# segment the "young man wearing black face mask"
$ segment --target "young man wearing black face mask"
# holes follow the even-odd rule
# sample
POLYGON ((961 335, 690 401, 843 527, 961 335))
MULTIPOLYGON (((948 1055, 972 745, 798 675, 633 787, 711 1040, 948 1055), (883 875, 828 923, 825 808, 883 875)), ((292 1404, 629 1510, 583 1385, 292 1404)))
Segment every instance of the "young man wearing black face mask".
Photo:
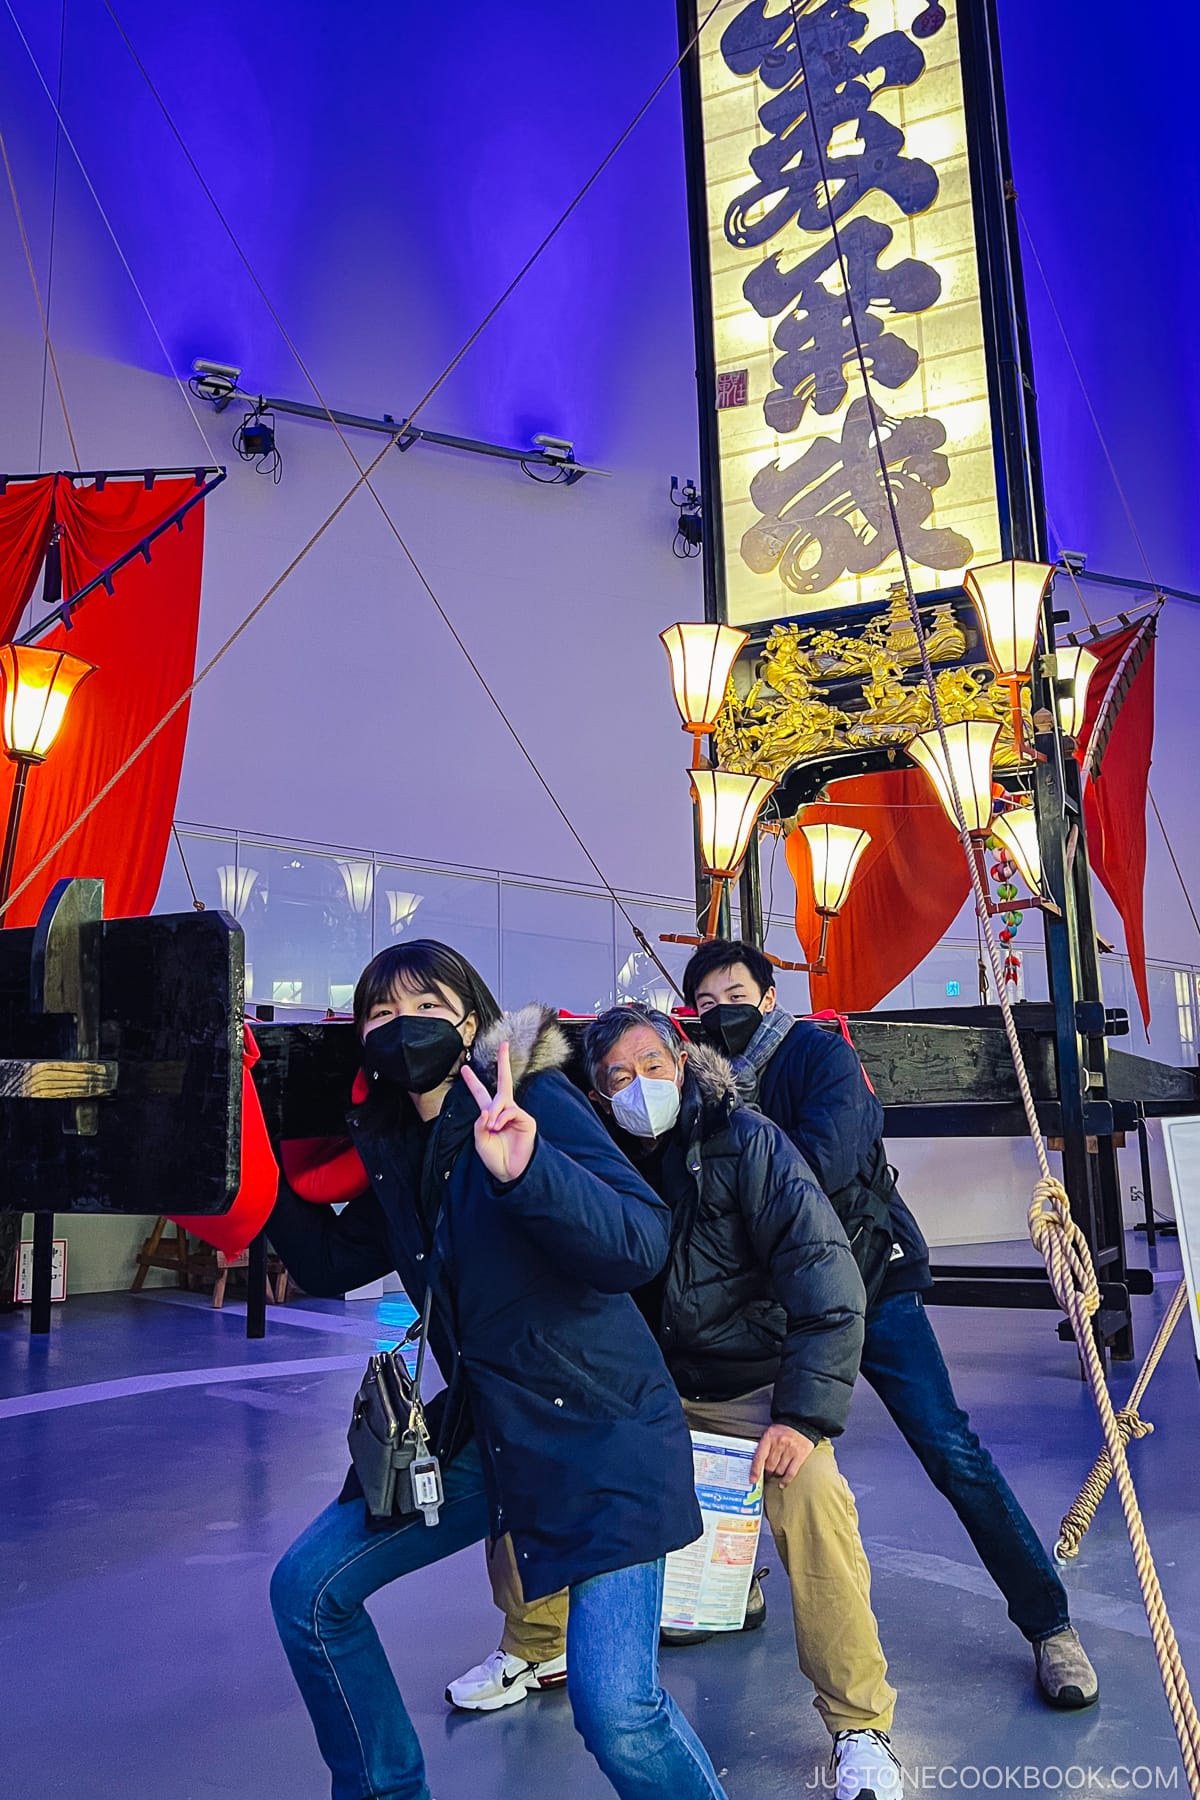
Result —
POLYGON ((1070 1710, 1086 1707, 1099 1698, 1096 1675, 1069 1619, 1067 1594, 1031 1524, 958 1402, 920 1295, 932 1285, 926 1242, 894 1184, 882 1142, 883 1112, 851 1047, 841 1035, 788 1015, 777 1003, 774 970, 762 951, 740 941, 712 940, 695 952, 683 975, 685 998, 699 1014, 702 1036, 731 1057, 740 1092, 785 1131, 813 1169, 844 1225, 863 1276, 868 1300, 861 1372, 879 1395, 933 1482, 954 1507, 987 1570, 1008 1601, 1009 1616, 1033 1647, 1039 1689, 1049 1705, 1070 1710))

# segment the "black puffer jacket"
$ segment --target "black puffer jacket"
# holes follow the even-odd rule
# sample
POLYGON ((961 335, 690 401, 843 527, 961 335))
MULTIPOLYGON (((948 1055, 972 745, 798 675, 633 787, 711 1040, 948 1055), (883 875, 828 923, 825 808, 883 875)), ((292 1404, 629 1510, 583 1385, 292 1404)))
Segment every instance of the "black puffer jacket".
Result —
POLYGON ((881 1137, 884 1123, 883 1108, 868 1084, 856 1052, 840 1034, 804 1020, 797 1020, 759 1076, 758 1103, 764 1113, 781 1127, 810 1166, 842 1222, 861 1221, 872 1201, 891 1233, 891 1258, 871 1282, 870 1305, 897 1292, 926 1290, 932 1285, 928 1248, 917 1223, 894 1184, 881 1137))
POLYGON ((740 1103, 729 1064, 706 1046, 690 1047, 680 1119, 650 1180, 672 1207, 671 1247, 662 1290, 661 1313, 655 1323, 669 1371, 685 1399, 728 1399, 774 1383, 773 1417, 817 1440, 843 1431, 862 1351, 864 1292, 844 1231, 803 1159, 777 1126, 740 1103))

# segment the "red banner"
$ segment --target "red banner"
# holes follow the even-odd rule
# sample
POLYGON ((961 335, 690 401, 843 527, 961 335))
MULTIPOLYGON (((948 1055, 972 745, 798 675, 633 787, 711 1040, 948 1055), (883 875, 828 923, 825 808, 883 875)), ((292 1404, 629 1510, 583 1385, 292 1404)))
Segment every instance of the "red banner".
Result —
MULTIPOLYGON (((1150 1015, 1144 931, 1144 891, 1146 860, 1146 801, 1153 742, 1155 642, 1151 634, 1146 651, 1117 709, 1099 766, 1083 796, 1089 860, 1121 916, 1132 974, 1145 1029, 1149 1031, 1150 1015)), ((1100 660, 1089 681, 1081 750, 1085 752, 1112 680, 1140 627, 1136 626, 1091 642, 1087 646, 1100 660)))
POLYGON ((22 612, 35 587, 50 536, 55 480, 52 474, 35 480, 11 485, 0 497, 0 643, 9 642, 17 629, 22 612))
MULTIPOLYGON (((869 1010, 895 988, 942 938, 967 897, 971 882, 961 846, 921 770, 909 765, 878 774, 850 778, 830 785, 831 800, 804 809, 801 824, 836 823, 866 829, 872 837, 860 860, 846 904, 829 929, 826 955, 828 974, 809 976, 812 1009, 830 1008, 842 1013, 869 1010)), ((817 952, 821 922, 813 904, 810 855, 800 827, 786 839, 787 860, 797 886, 796 932, 810 961, 817 952)))
MULTIPOLYGON (((38 643, 67 650, 97 667, 76 695, 46 763, 30 771, 13 880, 14 891, 186 689, 194 673, 202 569, 204 508, 198 505, 153 544, 149 562, 137 557, 114 576, 112 594, 99 590, 74 613, 71 630, 61 624, 38 643)), ((32 925, 54 881, 66 876, 99 876, 105 879, 106 916, 148 914, 157 895, 176 802, 189 710, 185 704, 9 909, 5 925, 32 925)), ((57 477, 53 508, 62 527, 63 592, 69 596, 148 534, 196 491, 191 479, 158 481, 150 490, 128 481, 76 488, 68 478, 57 477)), ((15 766, 6 759, 0 766, 0 819, 7 809, 15 766)))

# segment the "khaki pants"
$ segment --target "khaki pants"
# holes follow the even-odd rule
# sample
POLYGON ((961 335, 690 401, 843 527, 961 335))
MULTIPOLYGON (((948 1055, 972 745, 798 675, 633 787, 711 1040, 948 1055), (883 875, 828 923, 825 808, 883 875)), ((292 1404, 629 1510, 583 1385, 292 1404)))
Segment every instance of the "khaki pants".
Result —
MULTIPOLYGON (((765 1513, 790 1585, 799 1667, 815 1689, 814 1703, 829 1731, 891 1728, 895 1700, 870 1603, 870 1572, 861 1541, 854 1498, 837 1466, 831 1443, 817 1443, 798 1476, 785 1488, 772 1476, 766 1480, 765 1513)), ((567 1595, 565 1591, 525 1606, 511 1543, 506 1537, 489 1549, 488 1564, 495 1602, 506 1618, 501 1648, 527 1661, 548 1661, 566 1651, 567 1595)), ((757 1441, 769 1423, 772 1389, 766 1388, 729 1402, 684 1403, 689 1426, 757 1441)))

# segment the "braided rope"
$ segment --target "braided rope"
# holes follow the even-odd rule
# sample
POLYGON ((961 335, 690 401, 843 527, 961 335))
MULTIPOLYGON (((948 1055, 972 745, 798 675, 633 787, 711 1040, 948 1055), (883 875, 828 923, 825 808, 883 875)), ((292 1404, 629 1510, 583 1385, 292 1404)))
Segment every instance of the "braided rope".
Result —
MULTIPOLYGON (((1124 1443, 1153 1434, 1154 1425, 1140 1417, 1138 1407, 1187 1303, 1187 1282, 1181 1281, 1164 1316, 1142 1369, 1126 1403, 1114 1415, 1124 1443)), ((1105 1447, 1099 1453, 1076 1498, 1063 1517, 1054 1553, 1058 1562, 1066 1562, 1076 1557, 1111 1480, 1113 1471, 1108 1451, 1105 1447)))
POLYGON ((1099 1306, 1099 1289, 1087 1241, 1071 1215, 1067 1194, 1061 1183, 1052 1177, 1037 1181, 1029 1213, 1030 1235, 1045 1261, 1051 1285, 1074 1330, 1077 1346, 1100 1419, 1108 1459, 1119 1493, 1154 1647, 1192 1795, 1200 1797, 1200 1723, 1146 1534, 1125 1450, 1125 1442, 1105 1376, 1091 1320, 1099 1306))

